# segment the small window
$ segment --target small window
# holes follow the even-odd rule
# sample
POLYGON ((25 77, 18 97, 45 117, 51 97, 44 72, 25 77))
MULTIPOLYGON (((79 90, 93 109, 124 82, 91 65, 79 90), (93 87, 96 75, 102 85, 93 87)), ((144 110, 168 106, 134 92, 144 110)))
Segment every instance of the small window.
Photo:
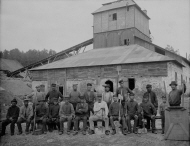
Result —
POLYGON ((128 85, 129 89, 133 90, 135 87, 135 79, 133 78, 128 78, 128 85))
POLYGON ((127 11, 129 11, 129 6, 127 6, 127 11))
POLYGON ((124 39, 124 45, 128 45, 127 46, 130 44, 130 40, 128 39, 124 39))
POLYGON ((113 21, 117 20, 117 13, 114 13, 113 16, 113 21))
POLYGON ((175 80, 177 83, 177 72, 175 72, 175 80))

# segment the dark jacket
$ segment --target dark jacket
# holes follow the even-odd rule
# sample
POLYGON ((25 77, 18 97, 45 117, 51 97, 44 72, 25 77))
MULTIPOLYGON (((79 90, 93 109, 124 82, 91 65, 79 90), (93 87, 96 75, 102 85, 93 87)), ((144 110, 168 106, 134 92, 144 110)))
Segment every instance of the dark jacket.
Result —
POLYGON ((40 117, 47 118, 48 116, 48 112, 49 114, 48 110, 49 111, 47 106, 44 102, 44 104, 40 105, 41 104, 37 105, 36 110, 36 117, 42 118, 40 117))
POLYGON ((47 117, 52 118, 58 118, 59 116, 59 111, 60 107, 59 104, 54 105, 56 104, 53 104, 53 105, 49 107, 49 116, 47 117))
POLYGON ((125 103, 124 111, 125 111, 124 113, 126 114, 126 111, 129 116, 130 115, 138 115, 138 103, 137 102, 133 100, 134 101, 129 101, 125 103))
MULTIPOLYGON (((178 89, 170 91, 168 98, 168 99, 170 106, 180 106, 181 102, 181 96, 183 93, 183 91, 178 89)), ((184 86, 184 94, 186 90, 186 86, 184 86)))
POLYGON ((74 113, 78 116, 87 116, 88 112, 88 104, 86 103, 78 103, 76 107, 76 113, 74 113))
POLYGON ((156 110, 152 103, 148 102, 147 103, 143 102, 139 105, 138 111, 139 115, 142 111, 143 110, 144 115, 148 116, 155 115, 156 115, 156 110))
POLYGON ((45 98, 47 102, 48 98, 49 98, 49 103, 52 104, 53 104, 53 99, 55 98, 59 99, 60 96, 63 100, 63 95, 61 94, 62 93, 56 90, 55 91, 51 90, 53 91, 49 91, 47 94, 45 98))
POLYGON ((18 119, 20 110, 18 106, 12 106, 8 108, 8 111, 6 117, 8 119, 12 117, 15 121, 16 120, 18 119))
POLYGON ((151 91, 149 94, 149 92, 145 92, 143 96, 143 98, 148 96, 150 98, 148 98, 151 103, 153 104, 156 109, 158 109, 158 102, 157 97, 155 93, 156 92, 151 91))
POLYGON ((86 103, 90 104, 94 104, 95 100, 95 95, 93 91, 90 91, 90 95, 89 95, 87 90, 84 94, 84 97, 86 101, 86 103))
POLYGON ((115 102, 111 103, 111 104, 109 108, 109 115, 112 116, 119 116, 119 109, 120 111, 120 115, 122 118, 123 114, 123 109, 120 103, 118 102, 115 102))

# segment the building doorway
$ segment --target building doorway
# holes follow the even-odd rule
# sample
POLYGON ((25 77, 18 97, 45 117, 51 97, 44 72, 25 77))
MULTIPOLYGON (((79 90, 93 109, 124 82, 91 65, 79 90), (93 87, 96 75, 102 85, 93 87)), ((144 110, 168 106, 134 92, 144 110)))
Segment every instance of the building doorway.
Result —
POLYGON ((135 79, 133 78, 129 78, 128 81, 128 85, 129 89, 133 90, 135 87, 135 79))
POLYGON ((59 86, 59 90, 63 96, 63 86, 59 86))
POLYGON ((105 84, 109 84, 110 86, 110 91, 113 92, 113 82, 109 80, 108 79, 105 83, 105 84))

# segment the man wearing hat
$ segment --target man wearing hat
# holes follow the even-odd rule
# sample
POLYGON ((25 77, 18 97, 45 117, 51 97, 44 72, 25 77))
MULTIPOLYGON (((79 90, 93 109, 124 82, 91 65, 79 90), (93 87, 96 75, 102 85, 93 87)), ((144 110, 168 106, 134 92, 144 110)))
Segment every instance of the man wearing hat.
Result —
POLYGON ((90 90, 92 89, 92 85, 93 84, 89 83, 87 85, 87 90, 84 94, 84 99, 85 97, 86 102, 88 105, 88 114, 90 117, 90 112, 94 113, 93 109, 95 100, 96 100, 96 97, 94 91, 90 90))
POLYGON ((33 106, 33 110, 35 107, 38 103, 38 99, 41 98, 45 98, 45 93, 41 91, 41 87, 40 89, 41 85, 40 84, 36 85, 36 91, 33 92, 29 95, 26 97, 30 99, 31 102, 32 100, 33 106))
POLYGON ((105 123, 105 130, 106 128, 105 134, 108 135, 109 135, 109 122, 108 113, 109 111, 107 105, 105 101, 102 101, 102 94, 99 94, 97 95, 98 101, 95 102, 93 110, 94 110, 94 115, 90 116, 89 120, 90 126, 90 134, 95 134, 94 129, 94 121, 100 120, 100 119, 104 121, 105 123))
POLYGON ((148 84, 147 84, 146 88, 147 90, 148 91, 144 93, 143 98, 146 96, 150 97, 147 99, 153 104, 157 111, 158 107, 158 102, 157 97, 155 93, 155 92, 152 91, 152 85, 148 84))
POLYGON ((21 123, 27 122, 26 123, 26 131, 25 129, 26 134, 29 134, 29 128, 31 121, 31 119, 33 115, 33 107, 28 105, 28 103, 30 99, 26 97, 25 97, 24 101, 24 105, 20 108, 20 112, 18 122, 17 120, 18 131, 19 131, 18 135, 22 134, 22 128, 21 123))
POLYGON ((112 103, 113 97, 113 92, 110 91, 110 85, 109 84, 106 84, 102 86, 105 87, 105 90, 102 94, 102 100, 106 102, 108 107, 108 109, 111 103, 112 103))
MULTIPOLYGON (((48 107, 45 103, 45 99, 43 98, 39 98, 38 101, 39 103, 36 107, 36 112, 35 123, 42 123, 42 133, 46 134, 47 132, 46 124, 49 110, 48 111, 48 107)), ((32 127, 34 126, 34 118, 31 123, 32 127)))
POLYGON ((60 107, 58 102, 56 97, 55 99, 54 97, 54 104, 53 105, 49 107, 49 113, 47 122, 49 131, 52 132, 53 131, 53 127, 56 127, 57 125, 58 129, 60 129, 59 118, 59 111, 60 107))
POLYGON ((47 102, 48 100, 49 106, 49 107, 53 105, 54 102, 54 98, 56 98, 58 102, 60 96, 63 101, 63 96, 60 91, 57 91, 56 88, 56 84, 54 83, 52 83, 51 87, 51 91, 48 92, 45 98, 46 100, 47 102))
POLYGON ((73 84, 73 91, 69 94, 70 100, 69 101, 73 106, 74 110, 76 110, 76 106, 79 101, 80 103, 80 95, 81 95, 79 91, 77 91, 77 85, 79 84, 73 84))
POLYGON ((121 79, 119 82, 120 86, 117 90, 116 94, 118 98, 119 97, 123 97, 120 99, 123 107, 124 107, 125 103, 126 102, 127 102, 128 93, 133 93, 129 88, 124 85, 124 81, 121 79))
POLYGON ((60 121, 60 130, 59 135, 62 135, 64 131, 64 122, 68 121, 67 122, 67 134, 70 135, 70 129, 72 120, 75 116, 75 112, 72 104, 70 103, 69 102, 69 98, 71 97, 67 96, 65 98, 65 103, 63 103, 60 107, 59 113, 60 121))
POLYGON ((80 99, 80 103, 77 103, 75 115, 74 127, 76 128, 74 128, 75 132, 73 135, 77 135, 78 133, 79 128, 79 124, 80 120, 83 120, 83 135, 86 135, 87 119, 88 115, 88 105, 85 100, 84 96, 81 96, 80 99))
POLYGON ((5 119, 2 123, 2 127, 1 136, 5 135, 6 127, 8 124, 12 124, 10 126, 11 135, 14 135, 15 123, 16 123, 19 116, 19 112, 20 110, 18 106, 16 106, 17 102, 18 101, 14 98, 11 102, 11 105, 8 109, 8 111, 6 117, 6 121, 5 119))
POLYGON ((172 89, 172 92, 171 90, 168 97, 168 101, 171 107, 172 106, 180 106, 181 102, 181 95, 186 92, 186 86, 184 82, 184 80, 182 84, 183 84, 182 89, 177 89, 177 83, 174 81, 172 81, 170 85, 172 89))

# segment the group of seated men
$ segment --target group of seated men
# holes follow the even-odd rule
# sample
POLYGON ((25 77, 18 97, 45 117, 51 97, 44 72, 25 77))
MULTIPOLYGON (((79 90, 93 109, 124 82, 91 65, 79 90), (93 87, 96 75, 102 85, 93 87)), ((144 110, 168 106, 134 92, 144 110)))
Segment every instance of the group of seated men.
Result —
MULTIPOLYGON (((87 90, 82 96, 77 90, 77 86, 75 83, 73 86, 73 91, 60 102, 58 101, 59 97, 63 97, 61 93, 56 90, 56 85, 52 83, 52 89, 45 97, 39 89, 39 86, 37 86, 37 92, 33 93, 34 97, 32 100, 32 107, 30 103, 31 102, 30 95, 24 99, 24 105, 20 108, 16 106, 17 102, 15 98, 11 101, 12 105, 8 110, 6 118, 2 123, 2 129, 1 136, 6 134, 5 133, 6 126, 10 123, 11 135, 14 135, 14 127, 16 123, 18 127, 19 135, 23 133, 21 123, 26 122, 26 134, 30 134, 30 131, 34 131, 36 127, 33 123, 41 123, 42 127, 42 132, 47 134, 47 125, 50 132, 57 127, 60 135, 64 133, 64 122, 67 122, 67 134, 70 134, 70 130, 72 129, 72 122, 74 122, 74 131, 73 135, 77 135, 79 130, 79 121, 83 120, 82 134, 86 134, 88 123, 90 128, 89 134, 95 134, 94 126, 94 122, 99 120, 104 121, 105 125, 105 134, 109 135, 110 131, 109 129, 109 125, 111 126, 113 136, 116 132, 114 121, 119 121, 122 126, 122 132, 124 135, 129 134, 132 132, 137 133, 137 127, 142 128, 142 118, 145 118, 152 123, 152 132, 156 134, 155 123, 155 116, 157 113, 157 101, 155 93, 151 91, 150 94, 144 94, 142 102, 140 105, 134 100, 134 93, 128 88, 123 85, 123 81, 122 80, 119 82, 121 87, 119 87, 115 96, 110 90, 110 84, 105 85, 105 91, 101 94, 95 94, 95 92, 91 90, 93 84, 89 83, 87 85, 87 90), (131 120, 135 120, 134 121, 133 131, 131 131, 131 120), (152 102, 149 102, 149 98, 151 98, 152 102), (153 98, 149 96, 152 94, 153 98), (87 122, 89 118, 89 123, 87 122), (31 129, 29 129, 31 124, 31 129)), ((147 91, 151 86, 152 85, 147 85, 147 91)))

